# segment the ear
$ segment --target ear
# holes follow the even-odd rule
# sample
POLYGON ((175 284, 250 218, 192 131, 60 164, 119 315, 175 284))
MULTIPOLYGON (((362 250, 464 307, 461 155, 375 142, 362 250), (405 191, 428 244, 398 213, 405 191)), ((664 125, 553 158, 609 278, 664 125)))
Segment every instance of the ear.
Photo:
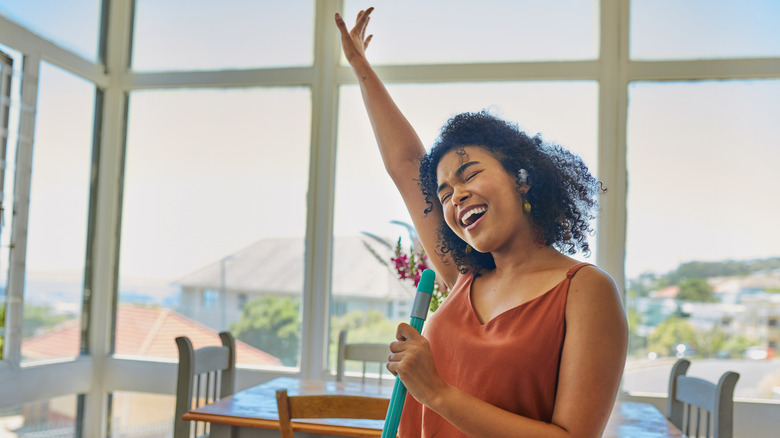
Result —
POLYGON ((519 193, 523 195, 527 194, 528 192, 531 188, 531 184, 527 183, 523 183, 519 186, 518 191, 519 193))
POLYGON ((527 171, 523 167, 516 172, 517 181, 521 184, 518 189, 521 194, 524 195, 530 190, 530 184, 531 180, 527 171))

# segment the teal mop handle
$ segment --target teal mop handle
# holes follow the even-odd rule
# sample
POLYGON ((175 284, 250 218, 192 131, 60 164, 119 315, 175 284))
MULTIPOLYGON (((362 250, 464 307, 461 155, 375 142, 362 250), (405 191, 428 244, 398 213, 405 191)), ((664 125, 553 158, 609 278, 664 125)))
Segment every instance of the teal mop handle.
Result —
MULTIPOLYGON (((410 325, 415 328, 418 332, 422 332, 423 324, 427 316, 433 290, 435 274, 431 269, 425 269, 421 276, 412 308, 410 325)), ((382 433, 381 438, 396 438, 401 415, 407 392, 406 388, 400 378, 396 376, 393 392, 389 405, 382 433)))

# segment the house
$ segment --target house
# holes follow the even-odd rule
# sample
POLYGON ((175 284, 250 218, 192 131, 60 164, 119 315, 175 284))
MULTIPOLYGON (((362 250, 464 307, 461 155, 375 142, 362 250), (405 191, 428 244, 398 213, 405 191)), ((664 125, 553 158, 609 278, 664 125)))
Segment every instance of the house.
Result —
MULTIPOLYGON (((304 240, 299 237, 264 238, 247 247, 219 259, 174 281, 180 289, 180 303, 177 311, 212 328, 225 327, 240 319, 243 305, 253 298, 269 294, 282 297, 299 298, 303 290, 304 240)), ((331 315, 339 316, 354 311, 366 312, 375 309, 391 320, 408 318, 415 292, 412 283, 400 281, 390 260, 394 256, 395 242, 369 235, 334 237, 333 248, 331 287, 331 315)))

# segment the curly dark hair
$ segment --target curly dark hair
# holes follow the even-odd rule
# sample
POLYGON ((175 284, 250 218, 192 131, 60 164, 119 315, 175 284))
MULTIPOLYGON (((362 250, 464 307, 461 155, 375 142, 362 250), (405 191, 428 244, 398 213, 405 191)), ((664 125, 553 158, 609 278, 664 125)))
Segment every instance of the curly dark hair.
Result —
MULTIPOLYGON (((509 174, 516 176, 518 191, 521 184, 518 175, 520 168, 527 171, 530 188, 523 197, 532 207, 530 214, 531 222, 536 228, 538 241, 546 245, 552 245, 562 252, 572 255, 579 250, 586 254, 590 252, 587 237, 593 231, 589 221, 594 218, 600 184, 591 174, 581 158, 558 145, 546 142, 538 135, 531 137, 515 125, 483 111, 456 115, 447 122, 430 152, 422 158, 420 166, 420 187, 428 206, 423 213, 428 214, 439 202, 437 194, 437 167, 440 160, 447 152, 469 146, 479 146, 492 154, 509 174)), ((460 239, 443 220, 439 230, 437 252, 443 255, 449 254, 461 273, 472 269, 477 274, 482 270, 496 268, 491 253, 481 253, 475 250, 466 252, 467 243, 460 239)))

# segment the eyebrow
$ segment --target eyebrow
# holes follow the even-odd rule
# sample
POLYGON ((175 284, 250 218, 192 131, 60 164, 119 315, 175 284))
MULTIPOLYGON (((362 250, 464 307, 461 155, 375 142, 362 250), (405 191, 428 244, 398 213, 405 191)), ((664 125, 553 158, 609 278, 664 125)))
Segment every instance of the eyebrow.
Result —
MULTIPOLYGON (((470 161, 459 166, 455 173, 456 176, 459 177, 470 167, 474 165, 480 164, 480 162, 478 161, 470 161)), ((444 190, 448 185, 447 183, 443 183, 438 186, 437 190, 437 194, 444 190)))

